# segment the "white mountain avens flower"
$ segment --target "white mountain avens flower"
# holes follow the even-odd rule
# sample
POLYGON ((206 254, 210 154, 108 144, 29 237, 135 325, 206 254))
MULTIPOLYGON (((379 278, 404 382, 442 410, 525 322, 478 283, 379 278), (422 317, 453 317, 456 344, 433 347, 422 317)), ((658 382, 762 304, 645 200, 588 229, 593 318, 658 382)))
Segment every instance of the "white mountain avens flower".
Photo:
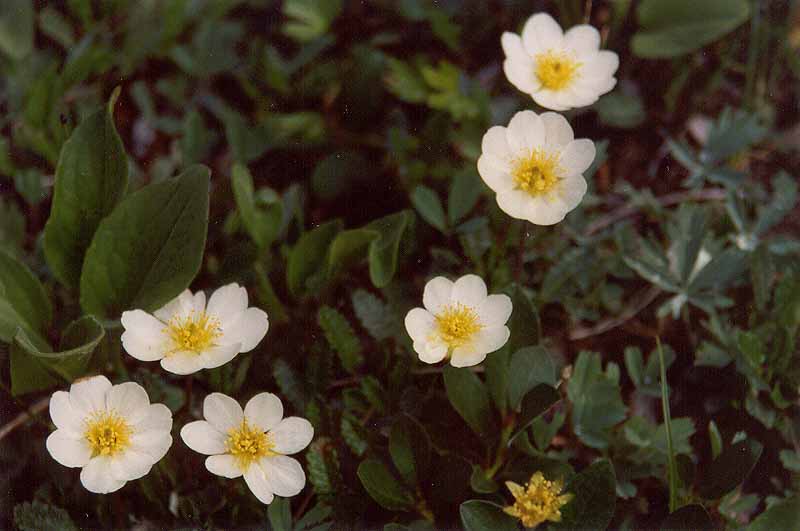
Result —
POLYGON ((283 405, 276 395, 264 392, 256 395, 248 401, 243 410, 236 400, 221 393, 213 393, 206 396, 203 406, 204 420, 188 423, 181 429, 181 438, 192 450, 209 456, 204 463, 211 473, 228 478, 236 478, 243 476, 248 487, 263 504, 271 503, 275 495, 286 497, 294 496, 304 488, 306 480, 305 474, 298 460, 287 456, 304 450, 313 438, 313 426, 306 419, 295 417, 283 418, 283 405))
POLYGON ((488 130, 482 139, 482 152, 477 164, 479 173, 486 184, 495 192, 499 207, 511 217, 527 220, 538 225, 551 225, 559 222, 580 203, 587 189, 587 184, 582 173, 588 169, 595 157, 596 152, 594 144, 590 139, 574 139, 573 130, 564 117, 550 111, 539 115, 531 111, 522 111, 515 114, 507 127, 495 126, 488 130))
POLYGON ((600 49, 600 33, 590 25, 576 25, 565 33, 557 22, 547 13, 539 13, 530 17, 525 24, 521 35, 505 32, 500 39, 506 57, 503 66, 506 77, 517 89, 532 96, 535 102, 545 108, 560 111, 591 105, 602 95, 612 90, 616 83, 615 74, 619 65, 619 58, 615 52, 600 49))
POLYGON ((152 466, 164 456, 172 444, 172 414, 164 404, 151 404, 145 390, 137 383, 129 381, 115 386, 104 376, 95 376, 74 382, 69 391, 57 391, 51 396, 49 408, 51 418, 57 429, 46 439, 46 447, 51 456, 63 466, 81 468, 80 481, 87 490, 94 493, 111 493, 123 487, 127 481, 138 479, 148 474, 152 466))
POLYGON ((152 315, 142 310, 127 311, 122 314, 121 323, 125 330, 121 337, 123 347, 134 358, 144 361, 160 361, 163 369, 176 374, 190 374, 200 370, 218 367, 232 360, 237 354, 252 351, 264 337, 268 329, 268 316, 262 309, 248 306, 248 297, 246 289, 234 283, 218 288, 211 296, 206 306, 205 294, 200 292, 193 294, 186 290, 152 315))
POLYGON ((406 329, 413 341, 413 347, 422 362, 431 364, 439 362, 448 356, 453 367, 466 367, 481 363, 488 354, 499 349, 508 341, 510 332, 506 324, 512 312, 512 303, 508 296, 500 294, 487 295, 487 286, 479 276, 469 274, 453 282, 443 277, 435 277, 426 284, 423 294, 423 308, 415 308, 408 312, 405 319, 406 329))

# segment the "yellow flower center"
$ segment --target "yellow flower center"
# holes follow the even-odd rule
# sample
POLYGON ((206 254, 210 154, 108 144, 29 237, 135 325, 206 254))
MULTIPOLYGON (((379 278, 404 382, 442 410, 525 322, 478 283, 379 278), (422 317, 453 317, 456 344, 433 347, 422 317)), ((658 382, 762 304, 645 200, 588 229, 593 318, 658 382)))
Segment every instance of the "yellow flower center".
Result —
POLYGON ((94 413, 87 422, 87 428, 84 435, 92 450, 92 457, 100 455, 107 456, 112 456, 126 449, 130 444, 130 437, 132 433, 132 429, 122 417, 113 412, 104 412, 94 413))
POLYGON ((536 472, 524 488, 518 484, 510 482, 505 482, 515 499, 515 504, 504 508, 504 512, 519 519, 525 527, 534 527, 545 521, 559 522, 561 518, 561 508, 572 499, 573 495, 569 493, 560 495, 563 485, 561 481, 551 481, 546 479, 541 472, 536 472))
POLYGON ((582 64, 566 53, 561 52, 548 51, 535 56, 536 64, 535 74, 544 88, 555 91, 561 90, 567 87, 574 81, 578 74, 579 69, 582 64))
POLYGON ((482 328, 476 312, 471 308, 462 304, 458 303, 447 307, 439 314, 435 318, 439 337, 450 349, 462 346, 469 342, 473 335, 482 328))
POLYGON ((540 149, 535 149, 526 157, 516 159, 512 164, 512 175, 518 189, 524 190, 533 196, 543 195, 552 191, 561 178, 562 170, 558 163, 558 155, 554 153, 547 153, 540 149))
POLYGON ((266 456, 277 455, 272 449, 274 445, 269 436, 258 428, 249 425, 245 418, 239 427, 233 428, 228 431, 228 436, 225 443, 228 453, 234 456, 240 469, 244 471, 253 463, 266 456))
POLYGON ((175 346, 171 352, 186 351, 199 353, 214 345, 215 340, 221 336, 219 320, 208 316, 204 311, 196 317, 194 310, 185 318, 175 317, 169 321, 165 331, 175 346))

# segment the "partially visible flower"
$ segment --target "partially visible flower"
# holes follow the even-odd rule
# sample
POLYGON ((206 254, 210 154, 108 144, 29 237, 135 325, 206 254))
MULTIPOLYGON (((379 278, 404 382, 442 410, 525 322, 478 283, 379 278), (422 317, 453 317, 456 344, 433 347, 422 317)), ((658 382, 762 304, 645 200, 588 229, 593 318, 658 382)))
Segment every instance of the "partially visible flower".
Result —
POLYGON ((538 225, 551 225, 559 222, 580 203, 587 189, 587 184, 582 173, 588 169, 595 157, 596 152, 594 144, 590 139, 574 139, 573 131, 566 119, 558 113, 546 112, 540 115, 531 111, 520 111, 512 118, 507 127, 495 126, 488 130, 482 139, 482 153, 477 163, 478 171, 487 186, 497 193, 498 206, 511 217, 527 220, 538 225))
POLYGON ((51 419, 57 428, 46 440, 47 450, 56 461, 67 467, 81 467, 80 481, 87 490, 96 493, 109 493, 118 490, 128 481, 138 479, 148 474, 152 466, 164 456, 172 444, 172 414, 164 404, 150 404, 147 392, 138 384, 130 381, 114 386, 104 375, 73 382, 69 392, 57 391, 51 397, 49 407, 51 419))
POLYGON ((426 284, 423 295, 423 308, 415 308, 408 312, 405 319, 406 329, 413 341, 413 347, 422 362, 433 364, 449 356, 451 364, 456 367, 472 366, 482 362, 488 354, 499 349, 508 341, 510 332, 506 324, 512 312, 512 303, 508 296, 500 294, 487 295, 487 288, 483 280, 475 275, 466 275, 453 282, 443 277, 435 277, 426 284))
POLYGON ((602 95, 612 90, 616 83, 615 73, 619 65, 617 53, 599 49, 600 33, 591 25, 577 25, 564 33, 559 24, 547 13, 539 13, 530 17, 524 25, 521 36, 507 31, 502 35, 501 42, 506 58, 503 67, 507 78, 516 88, 532 96, 535 102, 546 108, 559 111, 591 105, 602 95))
POLYGON ((207 304, 204 292, 193 294, 186 290, 152 315, 141 310, 124 311, 120 320, 125 330, 121 337, 124 348, 134 358, 144 361, 161 361, 161 366, 167 371, 181 375, 221 366, 231 360, 239 353, 249 352, 256 347, 266 334, 268 327, 268 316, 262 309, 249 307, 246 289, 234 283, 222 287, 213 292, 207 304))
POLYGON ((505 482, 515 499, 514 505, 504 507, 504 512, 521 520, 522 524, 527 528, 535 527, 546 521, 561 522, 561 508, 571 500, 573 496, 571 493, 561 494, 563 484, 562 480, 553 481, 547 480, 541 472, 535 472, 524 488, 513 482, 505 482))
POLYGON ((247 402, 244 411, 235 399, 220 393, 212 393, 205 398, 203 406, 204 420, 188 423, 181 430, 181 438, 191 449, 209 456, 204 463, 211 473, 228 478, 236 478, 243 476, 246 483, 255 496, 264 504, 271 503, 275 495, 286 497, 294 496, 304 488, 306 480, 305 473, 297 460, 288 456, 304 449, 313 438, 313 427, 306 419, 295 417, 283 418, 283 405, 276 395, 264 392, 256 395, 247 402))

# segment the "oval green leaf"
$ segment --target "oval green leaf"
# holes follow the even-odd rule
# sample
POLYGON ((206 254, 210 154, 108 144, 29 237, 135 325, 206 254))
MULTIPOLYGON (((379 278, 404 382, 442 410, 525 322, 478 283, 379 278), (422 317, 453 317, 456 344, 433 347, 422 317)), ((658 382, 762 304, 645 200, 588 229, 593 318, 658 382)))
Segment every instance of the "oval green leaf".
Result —
POLYGON ((382 462, 374 459, 367 459, 360 464, 357 470, 357 474, 361 482, 368 493, 377 503, 389 510, 410 510, 413 506, 414 500, 411 494, 405 490, 382 462))
POLYGON ((459 510, 463 526, 466 531, 517 531, 519 528, 517 524, 517 520, 503 512, 502 507, 493 503, 482 500, 469 500, 461 504, 459 510))
POLYGON ((474 373, 467 368, 456 368, 448 365, 443 368, 443 375, 447 396, 454 408, 476 434, 485 439, 490 439, 497 431, 497 424, 491 405, 488 389, 474 373))

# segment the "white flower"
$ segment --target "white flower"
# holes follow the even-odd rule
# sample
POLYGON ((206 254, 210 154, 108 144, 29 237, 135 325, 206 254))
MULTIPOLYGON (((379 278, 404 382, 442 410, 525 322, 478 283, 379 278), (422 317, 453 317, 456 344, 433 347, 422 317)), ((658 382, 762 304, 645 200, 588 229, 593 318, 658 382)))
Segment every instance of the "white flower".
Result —
POLYGON ((191 422, 181 429, 181 438, 194 451, 209 455, 204 464, 211 473, 228 478, 237 478, 243 475, 246 483, 255 496, 263 503, 268 504, 272 502, 274 495, 288 497, 296 495, 304 488, 306 479, 305 474, 299 462, 288 456, 304 449, 313 438, 313 427, 306 419, 295 417, 283 418, 283 405, 276 395, 264 392, 256 395, 247 402, 244 411, 235 399, 220 393, 213 393, 204 398, 203 415, 206 420, 191 422))
POLYGON ((148 474, 152 466, 164 456, 172 444, 172 414, 164 404, 150 404, 147 392, 139 385, 131 381, 114 386, 104 375, 73 382, 69 392, 57 391, 51 397, 49 407, 51 419, 57 428, 46 440, 47 450, 56 461, 67 467, 81 467, 80 481, 86 489, 95 493, 109 493, 118 490, 128 481, 138 479, 148 474))
POLYGON ((558 23, 547 13, 539 13, 530 17, 525 24, 521 36, 507 31, 502 35, 501 42, 506 58, 503 67, 507 78, 516 88, 532 96, 535 102, 546 108, 561 111, 591 105, 602 95, 612 90, 616 83, 615 73, 619 65, 618 54, 605 50, 599 50, 600 40, 599 32, 591 25, 577 25, 564 33, 558 23))
POLYGON ((152 315, 140 310, 122 312, 121 322, 125 330, 121 337, 124 348, 134 358, 144 361, 161 360, 161 365, 165 370, 178 374, 190 374, 202 369, 209 369, 221 366, 231 360, 239 353, 249 352, 256 347, 266 334, 268 327, 268 316, 263 310, 253 307, 248 308, 248 297, 245 289, 234 283, 218 288, 211 296, 206 307, 205 293, 201 292, 193 294, 188 289, 152 315))
POLYGON ((512 303, 508 296, 500 294, 487 295, 487 289, 483 280, 475 275, 466 275, 453 282, 443 277, 435 277, 426 284, 423 295, 423 308, 415 308, 408 312, 405 319, 406 329, 413 341, 413 347, 422 362, 433 364, 450 355, 450 363, 457 368, 475 365, 483 361, 488 353, 498 350, 508 341, 510 332, 506 324, 512 312, 512 303))
POLYGON ((566 214, 578 205, 586 192, 587 184, 582 174, 591 164, 595 156, 595 147, 593 141, 586 139, 574 140, 572 129, 564 117, 556 113, 548 112, 538 115, 531 111, 521 111, 514 116, 507 127, 497 126, 491 127, 484 136, 482 142, 482 152, 477 164, 479 173, 487 186, 497 193, 497 201, 500 208, 512 217, 527 220, 538 225, 550 225, 560 222, 566 214))

